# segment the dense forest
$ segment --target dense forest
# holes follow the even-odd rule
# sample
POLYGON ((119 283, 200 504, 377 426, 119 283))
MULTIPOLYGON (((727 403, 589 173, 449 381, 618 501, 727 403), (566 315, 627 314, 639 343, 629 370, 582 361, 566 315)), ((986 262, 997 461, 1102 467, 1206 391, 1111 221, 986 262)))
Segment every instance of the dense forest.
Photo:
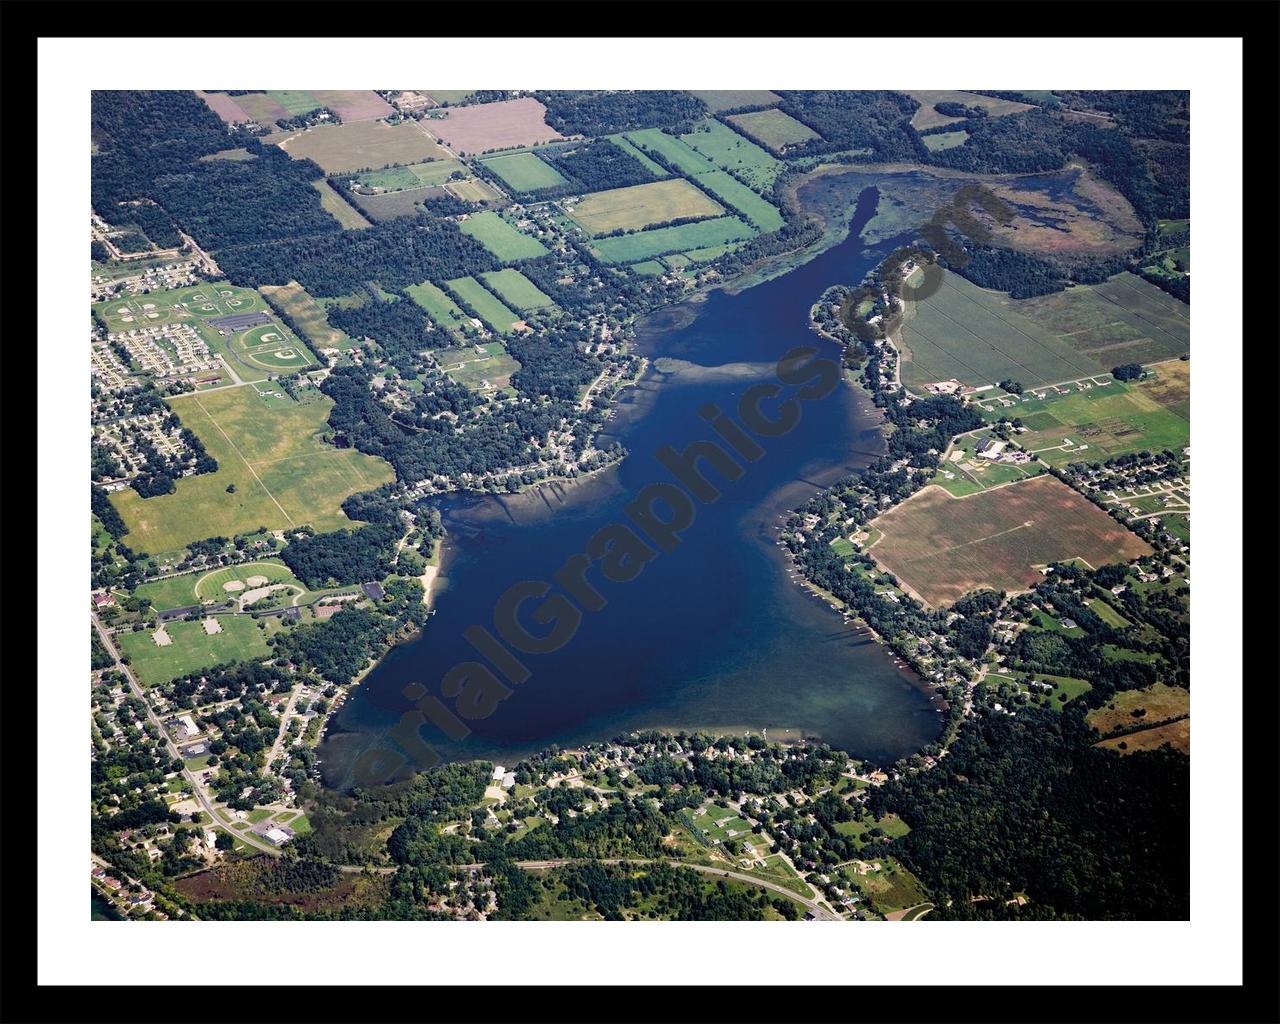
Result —
POLYGON ((371 301, 357 307, 334 307, 328 311, 327 317, 330 324, 354 338, 366 337, 376 341, 389 360, 405 378, 416 378, 424 350, 446 348, 456 344, 454 336, 433 326, 422 309, 415 303, 403 298, 385 302, 376 292, 371 301))
POLYGON ((917 159, 926 152, 908 127, 910 118, 920 104, 904 94, 886 91, 783 91, 780 109, 817 132, 820 138, 788 149, 788 157, 817 154, 838 150, 865 150, 864 159, 882 161, 917 159))
POLYGON ((546 122, 562 134, 596 136, 653 127, 689 126, 707 113, 707 107, 701 100, 687 92, 676 90, 608 91, 538 91, 533 95, 547 107, 546 122))
POLYGON ((297 577, 313 589, 380 580, 392 571, 396 545, 404 531, 391 523, 377 523, 353 530, 342 529, 294 539, 284 548, 281 557, 297 577))
POLYGON ((653 180, 653 175, 639 160, 607 139, 597 139, 549 154, 550 161, 569 177, 579 183, 584 191, 592 192, 639 184, 653 180))

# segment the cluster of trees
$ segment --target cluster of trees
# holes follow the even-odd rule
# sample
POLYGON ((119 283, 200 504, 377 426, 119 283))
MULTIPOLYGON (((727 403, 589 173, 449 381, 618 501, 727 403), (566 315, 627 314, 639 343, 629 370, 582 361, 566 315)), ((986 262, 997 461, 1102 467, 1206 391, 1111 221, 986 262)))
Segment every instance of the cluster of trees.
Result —
POLYGON ((1121 381, 1128 381, 1140 379, 1146 372, 1142 365, 1134 363, 1129 363, 1112 368, 1111 372, 1114 378, 1121 381))
POLYGON ((924 149, 909 128, 909 121, 920 105, 905 94, 887 91, 806 90, 802 91, 782 91, 781 109, 816 132, 820 138, 789 148, 788 157, 816 154, 840 150, 865 150, 864 159, 881 161, 917 159, 924 149))
POLYGON ((577 182, 584 191, 598 191, 639 184, 653 180, 653 174, 636 158, 607 139, 596 139, 550 154, 550 161, 569 177, 577 182))
POLYGON ((608 920, 625 920, 624 910, 634 912, 641 904, 647 909, 645 916, 665 920, 695 921, 706 920, 763 920, 765 909, 775 903, 792 903, 784 898, 773 901, 760 889, 728 885, 722 879, 705 892, 704 877, 690 868, 660 862, 640 868, 592 863, 566 866, 558 869, 542 885, 562 883, 565 900, 576 900, 608 920))
MULTIPOLYGON (((188 428, 182 427, 179 434, 182 443, 177 452, 171 455, 162 454, 146 437, 139 437, 136 446, 144 461, 137 474, 129 483, 143 498, 172 493, 176 490, 176 480, 188 470, 195 475, 217 472, 218 461, 208 453, 199 437, 188 428)), ((166 429, 177 424, 176 414, 170 413, 166 420, 166 429)))
POLYGON ((311 667, 324 678, 340 685, 348 684, 384 646, 389 630, 384 617, 368 609, 349 607, 337 613, 326 622, 301 624, 276 635, 271 641, 278 657, 311 667))
POLYGON ((321 106, 298 114, 288 118, 278 119, 275 123, 278 128, 285 131, 306 128, 320 123, 337 125, 342 123, 340 115, 330 108, 321 106))
POLYGON ((183 244, 181 236, 164 210, 153 203, 141 202, 129 209, 129 215, 133 223, 159 248, 176 248, 183 244))
POLYGON ((596 136, 653 127, 680 127, 685 130, 707 113, 707 105, 690 93, 678 90, 642 90, 638 91, 538 91, 533 95, 547 107, 546 122, 562 134, 596 136))
POLYGON ((91 485, 91 510, 111 536, 117 540, 129 532, 127 526, 110 500, 106 491, 100 487, 91 485))
POLYGON ((292 540, 283 550, 281 557, 297 577, 313 589, 382 579, 392 571, 396 543, 405 531, 392 524, 375 523, 355 530, 342 529, 292 540))
POLYGON ((415 378, 422 364, 424 350, 446 348, 456 344, 453 335, 432 325, 423 310, 414 302, 401 298, 385 301, 375 293, 373 299, 360 306, 346 308, 335 306, 327 312, 329 324, 355 338, 366 337, 376 341, 389 360, 405 378, 415 378))
POLYGON ((270 245, 244 245, 219 254, 219 264, 233 284, 254 287, 264 284, 284 284, 296 279, 312 295, 345 295, 372 279, 393 290, 429 279, 450 279, 498 269, 499 263, 480 243, 461 232, 453 221, 433 219, 424 214, 414 217, 395 218, 364 229, 311 234, 270 245))

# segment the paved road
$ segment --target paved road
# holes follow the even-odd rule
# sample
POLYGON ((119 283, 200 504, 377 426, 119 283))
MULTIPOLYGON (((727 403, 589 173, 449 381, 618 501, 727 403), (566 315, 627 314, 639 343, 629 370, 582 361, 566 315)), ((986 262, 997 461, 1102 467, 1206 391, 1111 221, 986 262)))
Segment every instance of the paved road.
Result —
MULTIPOLYGON (((121 662, 119 653, 110 634, 96 614, 91 614, 93 624, 107 650, 116 662, 115 668, 123 673, 132 691, 146 705, 148 718, 156 725, 171 757, 182 762, 182 757, 164 725, 151 707, 143 689, 128 666, 121 662)), ((278 849, 248 833, 241 833, 231 829, 222 821, 204 787, 195 774, 184 766, 181 772, 211 820, 213 827, 221 827, 255 849, 276 856, 281 855, 278 849)))

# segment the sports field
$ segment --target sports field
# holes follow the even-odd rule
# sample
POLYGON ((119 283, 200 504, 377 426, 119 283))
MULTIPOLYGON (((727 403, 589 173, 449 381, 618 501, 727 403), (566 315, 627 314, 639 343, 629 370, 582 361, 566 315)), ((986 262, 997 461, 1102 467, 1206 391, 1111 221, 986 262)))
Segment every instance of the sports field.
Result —
POLYGON ((143 584, 135 590, 136 596, 151 600, 154 609, 159 611, 190 606, 203 602, 222 603, 242 596, 261 586, 287 583, 303 593, 306 588, 278 558, 268 558, 213 570, 202 570, 143 584))
POLYGON ((477 315, 499 333, 509 333, 515 323, 521 319, 519 315, 511 310, 474 278, 469 276, 446 282, 448 289, 462 302, 476 311, 477 315))
POLYGON ((264 379, 253 373, 260 370, 269 373, 290 373, 313 367, 317 364, 310 352, 285 328, 278 324, 272 323, 232 334, 224 340, 226 349, 238 364, 236 370, 247 369, 249 373, 240 373, 242 379, 264 379))
POLYGON ((820 137, 817 133, 781 110, 772 109, 728 116, 727 120, 744 133, 774 153, 783 153, 787 147, 805 143, 820 137))
POLYGON ((414 302, 426 311, 431 320, 438 326, 448 328, 459 328, 469 322, 469 317, 447 293, 431 282, 427 281, 417 285, 408 286, 405 291, 414 302))
POLYGON ((329 324, 324 308, 297 282, 290 282, 285 285, 262 285, 260 291, 283 310, 293 321, 310 342, 320 349, 333 348, 345 351, 356 344, 349 336, 329 324))
POLYGON ((482 273, 480 279, 487 288, 515 309, 525 312, 553 306, 553 300, 516 269, 506 268, 501 271, 482 273))
POLYGON ((894 574, 906 590, 933 608, 949 605, 968 592, 986 587, 998 590, 1025 591, 1043 578, 1038 567, 1078 557, 1095 567, 1134 559, 1153 551, 1149 545, 1062 482, 1047 474, 957 499, 938 486, 928 486, 872 522, 883 536, 867 549, 881 567, 894 574))
POLYGON ((1189 352, 1190 337, 1189 306, 1136 275, 1124 272, 1098 285, 1078 285, 1063 292, 1022 300, 1001 296, 1001 304, 1008 309, 1034 321, 1082 354, 1091 358, 1107 369, 1126 363, 1147 364, 1178 357, 1189 352))
POLYGON ((494 255, 504 262, 512 262, 546 255, 548 251, 538 240, 522 233, 492 210, 471 215, 458 226, 462 232, 476 239, 494 255))
POLYGON ((180 620, 165 624, 163 629, 170 642, 164 646, 159 645, 153 637, 154 630, 118 633, 114 639, 122 651, 130 657, 132 669, 143 685, 150 686, 166 682, 179 676, 225 662, 248 660, 267 657, 270 653, 264 634, 252 616, 224 615, 216 618, 221 631, 211 634, 207 633, 202 619, 190 622, 180 620))
POLYGON ((363 173, 356 177, 362 185, 393 191, 429 186, 441 185, 457 172, 469 174, 465 165, 455 159, 447 158, 412 165, 391 167, 363 173))
POLYGON ((184 425, 194 431, 219 464, 218 472, 181 478, 172 494, 143 499, 131 488, 110 495, 129 528, 129 544, 133 549, 149 553, 176 550, 195 540, 251 532, 260 527, 279 529, 308 523, 320 531, 351 525, 339 506, 348 495, 392 481, 392 468, 381 459, 322 444, 318 437, 328 431, 327 418, 333 403, 327 396, 306 404, 275 406, 249 386, 178 397, 169 400, 184 425), (228 485, 235 485, 235 493, 227 493, 228 485))
POLYGON ((427 160, 448 158, 450 154, 420 128, 416 122, 408 121, 393 125, 380 121, 359 121, 336 125, 326 125, 302 131, 283 134, 273 141, 295 159, 311 159, 328 174, 352 173, 366 168, 397 164, 413 165, 427 160))
POLYGON ((431 118, 428 122, 431 131, 461 155, 473 155, 491 150, 513 148, 557 140, 563 137, 545 122, 545 107, 536 99, 528 96, 510 100, 448 109, 446 118, 440 119, 431 118))
POLYGON ((1130 383, 1117 381, 1083 390, 1067 389, 1065 394, 1049 391, 1044 399, 1026 394, 1011 408, 984 402, 983 415, 996 420, 1001 415, 1020 419, 1027 431, 1017 437, 1018 443, 1050 465, 1102 461, 1116 455, 1140 451, 1179 450, 1190 442, 1189 362, 1176 359, 1152 365, 1150 378, 1130 383))
POLYGON ((194 317, 205 319, 251 312, 270 312, 263 299, 251 289, 233 286, 223 281, 176 289, 162 290, 99 302, 92 307, 105 321, 110 332, 124 332, 143 326, 155 326, 186 321, 194 317))
POLYGON ((690 90, 691 94, 702 100, 715 113, 725 110, 729 110, 752 106, 766 106, 780 102, 780 97, 768 90, 747 90, 690 90))
POLYGON ((739 218, 726 216, 693 223, 638 232, 632 234, 595 240, 591 244, 599 259, 606 263, 631 263, 670 253, 704 248, 752 237, 758 233, 739 218))
POLYGON ((500 342, 491 342, 483 344, 439 351, 434 355, 443 370, 455 381, 478 391, 492 390, 507 386, 511 375, 520 368, 520 364, 508 354, 500 342))
POLYGON ((920 301, 907 301, 898 337, 902 355, 901 379, 906 386, 919 388, 928 383, 956 379, 967 385, 980 386, 1011 379, 1029 387, 1092 376, 1108 368, 1001 301, 1007 295, 982 289, 954 273, 945 272, 938 292, 920 301))
POLYGON ((567 185, 567 181, 556 169, 533 153, 523 152, 483 159, 478 162, 491 171, 510 188, 517 192, 525 192, 567 185))
POLYGON ((782 162, 742 135, 715 119, 708 119, 699 123, 696 130, 680 137, 682 141, 723 169, 730 171, 758 190, 769 190, 784 167, 782 162))
POLYGON ((599 235, 618 230, 630 231, 692 217, 716 217, 725 213, 724 208, 684 178, 673 178, 589 194, 566 211, 590 234, 599 235))
POLYGON ((908 90, 907 94, 918 101, 921 105, 911 118, 911 125, 918 130, 922 130, 954 123, 964 119, 939 113, 933 106, 940 102, 955 102, 971 107, 981 107, 986 110, 988 116, 997 117, 1034 109, 1030 104, 990 97, 971 92, 940 90, 908 90))

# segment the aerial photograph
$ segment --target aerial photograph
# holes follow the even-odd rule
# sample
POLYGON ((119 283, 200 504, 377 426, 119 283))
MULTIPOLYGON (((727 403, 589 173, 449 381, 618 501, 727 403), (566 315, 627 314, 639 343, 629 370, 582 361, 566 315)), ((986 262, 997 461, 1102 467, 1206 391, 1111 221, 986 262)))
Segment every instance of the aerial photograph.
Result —
MULTIPOLYGON (((883 922, 1190 921, 1191 849, 1191 93, 1187 90, 422 89, 94 89, 91 99, 90 215, 90 749, 63 749, 89 777, 91 921, 883 922)), ((63 542, 81 548, 82 506, 63 542)))

